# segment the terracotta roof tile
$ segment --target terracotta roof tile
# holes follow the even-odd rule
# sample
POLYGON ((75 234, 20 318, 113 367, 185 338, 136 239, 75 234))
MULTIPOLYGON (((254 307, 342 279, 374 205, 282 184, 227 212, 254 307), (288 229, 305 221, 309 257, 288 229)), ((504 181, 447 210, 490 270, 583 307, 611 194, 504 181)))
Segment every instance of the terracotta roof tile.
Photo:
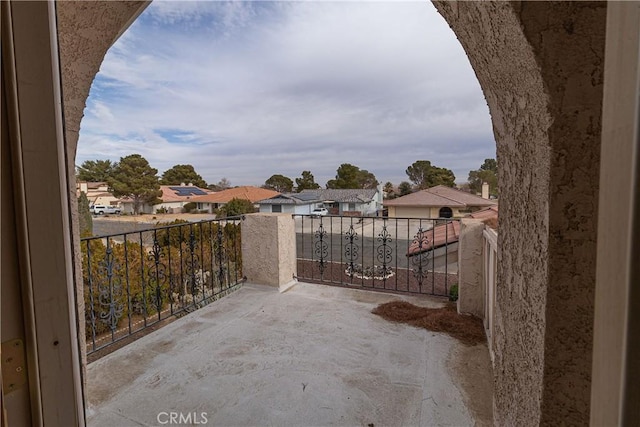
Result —
POLYGON ((276 196, 281 193, 276 191, 250 186, 242 186, 221 191, 211 194, 193 197, 191 200, 196 202, 213 203, 226 203, 235 198, 248 200, 253 203, 276 196))
MULTIPOLYGON (((459 241, 460 227, 460 220, 454 220, 443 224, 435 226, 433 229, 425 231, 423 237, 428 240, 420 242, 414 240, 408 249, 407 256, 413 256, 423 252, 427 251, 449 244, 455 243, 459 241)), ((498 206, 494 205, 482 210, 466 215, 465 218, 470 218, 474 219, 485 220, 498 217, 498 206)))

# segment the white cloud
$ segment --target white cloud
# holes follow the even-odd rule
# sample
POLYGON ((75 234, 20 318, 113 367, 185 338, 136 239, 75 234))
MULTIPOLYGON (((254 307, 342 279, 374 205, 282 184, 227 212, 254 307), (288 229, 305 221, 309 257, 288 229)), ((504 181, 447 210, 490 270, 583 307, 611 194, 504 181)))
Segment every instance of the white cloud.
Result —
POLYGON ((302 170, 311 170, 320 184, 333 177, 340 163, 352 163, 375 174, 379 180, 406 181, 405 168, 416 160, 427 159, 439 166, 453 169, 459 181, 464 181, 469 170, 479 167, 484 158, 496 156, 488 111, 478 83, 462 49, 449 28, 430 3, 404 2, 361 3, 245 2, 154 2, 108 53, 91 93, 81 131, 77 162, 99 158, 117 159, 137 151, 161 172, 175 164, 191 163, 207 181, 215 182, 225 175, 234 184, 259 184, 276 172, 296 178, 302 170))

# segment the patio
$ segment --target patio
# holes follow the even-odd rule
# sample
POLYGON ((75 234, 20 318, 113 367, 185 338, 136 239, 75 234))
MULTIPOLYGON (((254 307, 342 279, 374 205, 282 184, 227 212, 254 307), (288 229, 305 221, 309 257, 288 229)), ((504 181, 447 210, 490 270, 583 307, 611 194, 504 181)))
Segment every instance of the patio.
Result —
POLYGON ((180 319, 88 365, 87 370, 87 421, 90 426, 144 426, 170 424, 171 415, 181 424, 234 425, 422 425, 489 425, 492 421, 490 361, 486 344, 466 347, 449 336, 386 321, 370 312, 380 303, 402 299, 417 305, 433 307, 441 306, 444 300, 421 296, 409 296, 299 283, 283 294, 273 287, 246 284, 236 292, 180 319))

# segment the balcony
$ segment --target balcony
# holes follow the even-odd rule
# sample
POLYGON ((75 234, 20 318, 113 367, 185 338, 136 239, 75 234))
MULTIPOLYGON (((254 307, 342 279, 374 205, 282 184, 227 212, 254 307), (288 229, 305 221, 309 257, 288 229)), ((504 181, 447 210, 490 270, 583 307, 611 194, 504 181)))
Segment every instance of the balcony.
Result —
MULTIPOLYGON (((182 424, 239 425, 487 425, 492 423, 491 362, 486 344, 468 346, 447 335, 385 320, 371 312, 379 304, 400 299, 422 307, 442 307, 448 300, 412 290, 430 290, 439 274, 450 284, 456 275, 447 268, 459 259, 442 250, 421 251, 421 265, 409 261, 408 253, 417 236, 426 240, 434 224, 407 224, 409 239, 398 246, 390 264, 407 264, 408 283, 383 277, 351 280, 349 261, 367 267, 366 258, 376 262, 376 245, 387 244, 374 238, 392 221, 369 221, 371 233, 360 227, 359 246, 371 241, 372 247, 358 246, 360 258, 336 259, 345 249, 319 253, 321 258, 296 258, 304 239, 318 242, 319 218, 309 230, 287 215, 258 215, 232 221, 233 228, 242 226, 242 243, 235 232, 224 234, 225 223, 200 223, 171 226, 129 236, 100 238, 107 251, 132 240, 137 244, 135 271, 141 272, 148 302, 141 298, 142 311, 130 310, 132 295, 126 293, 121 305, 86 305, 98 309, 88 317, 87 350, 92 361, 87 367, 87 421, 90 426, 162 425, 174 418, 182 424), (293 280, 293 273, 302 260, 311 264, 316 284, 293 280), (324 285, 323 261, 342 264, 346 282, 338 282, 333 272, 324 285), (116 325, 94 335, 101 323, 100 306, 104 312, 121 314, 116 325), (200 254, 198 268, 186 267, 193 254, 200 254), (175 295, 159 305, 157 295, 175 295), (450 264, 437 261, 451 255, 450 264)), ((85 274, 85 293, 99 286, 107 296, 117 283, 121 289, 132 289, 126 280, 130 263, 125 258, 118 261, 120 275, 108 274, 107 263, 102 263, 102 276, 85 274)), ((323 235, 334 249, 349 240, 351 226, 323 235)), ((324 228, 330 224, 354 219, 322 218, 324 228)))

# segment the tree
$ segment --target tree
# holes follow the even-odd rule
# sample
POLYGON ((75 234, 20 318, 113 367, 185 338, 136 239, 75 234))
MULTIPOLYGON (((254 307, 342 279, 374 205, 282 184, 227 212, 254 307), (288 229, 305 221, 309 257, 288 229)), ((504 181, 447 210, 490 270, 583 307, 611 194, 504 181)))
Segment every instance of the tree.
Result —
POLYGON ((256 211, 254 204, 250 201, 246 199, 233 198, 227 203, 219 209, 218 217, 230 217, 242 215, 248 213, 252 213, 256 211))
POLYGON ((306 189, 319 189, 320 185, 315 182, 313 174, 309 171, 303 171, 301 174, 301 178, 295 178, 296 184, 296 190, 298 193, 306 189))
POLYGON ((386 182, 383 187, 383 190, 387 199, 392 199, 396 197, 394 186, 391 182, 386 182))
POLYGON ((376 189, 378 182, 373 174, 366 170, 362 170, 358 167, 347 163, 348 164, 343 164, 337 169, 337 173, 335 179, 329 180, 326 185, 328 189, 357 189, 361 188, 376 189))
POLYGON ((77 167, 77 178, 79 181, 94 182, 106 182, 117 165, 117 163, 112 163, 111 160, 89 160, 82 163, 82 165, 77 167))
POLYGON ((288 192, 292 192, 293 188, 293 181, 289 178, 283 175, 279 174, 275 174, 268 178, 265 182, 264 188, 271 189, 278 192, 283 193, 288 192))
POLYGON ((406 169, 406 173, 411 181, 415 184, 416 190, 426 189, 438 185, 445 185, 451 187, 455 186, 455 176, 451 170, 432 165, 430 161, 426 160, 418 160, 406 169))
POLYGON ((179 185, 182 183, 186 184, 191 183, 196 186, 202 188, 206 188, 207 184, 203 178, 197 173, 192 165, 175 165, 163 173, 159 184, 168 185, 179 185))
POLYGON ((231 184, 229 180, 225 177, 224 177, 216 184, 211 184, 207 187, 211 190, 218 191, 220 191, 231 188, 231 184))
POLYGON ((157 175, 157 169, 151 167, 146 159, 139 154, 134 154, 121 158, 107 182, 111 191, 115 197, 127 197, 132 199, 134 207, 134 213, 138 214, 141 203, 150 203, 156 200, 161 194, 157 175))
POLYGON ((413 193, 412 192, 412 187, 410 183, 406 181, 404 181, 399 184, 398 189, 401 197, 402 196, 413 193))
POLYGON ((489 158, 491 159, 485 159, 479 169, 470 171, 468 178, 469 187, 472 193, 479 194, 482 190, 482 186, 483 182, 487 182, 489 185, 489 194, 496 197, 498 193, 497 182, 498 184, 498 176, 497 163, 495 159, 489 158))
POLYGON ((92 216, 90 210, 90 205, 89 201, 85 192, 81 192, 78 198, 79 225, 81 237, 87 237, 92 235, 92 216))

